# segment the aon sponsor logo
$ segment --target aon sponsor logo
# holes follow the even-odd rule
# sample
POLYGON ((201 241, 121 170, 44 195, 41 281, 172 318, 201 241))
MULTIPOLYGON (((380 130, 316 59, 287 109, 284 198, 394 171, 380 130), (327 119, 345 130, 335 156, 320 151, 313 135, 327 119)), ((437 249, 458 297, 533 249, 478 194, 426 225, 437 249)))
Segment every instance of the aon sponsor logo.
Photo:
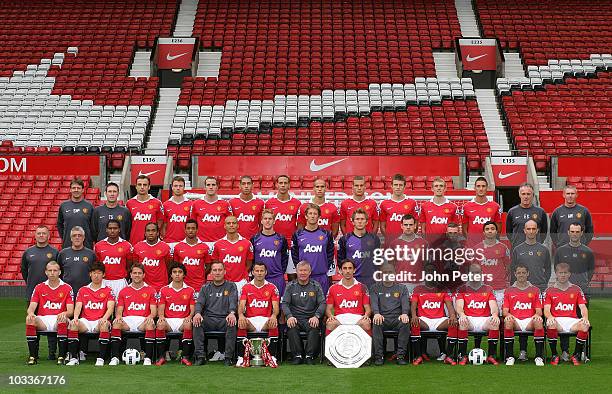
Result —
POLYGON ((430 224, 448 224, 448 218, 443 217, 433 216, 431 219, 430 224))
POLYGON ((147 257, 145 257, 141 263, 145 266, 156 267, 154 266, 159 266, 160 261, 157 259, 151 259, 147 257))
POLYGON ((205 214, 201 219, 202 222, 217 223, 219 223, 221 220, 221 215, 217 215, 205 214))
POLYGON ((152 214, 150 213, 142 213, 138 212, 134 217, 133 220, 144 221, 151 221, 152 219, 152 214))
POLYGON ((102 302, 96 302, 88 301, 86 305, 85 306, 86 309, 100 310, 104 308, 104 303, 102 302))
POLYGON ((47 300, 43 306, 43 307, 47 309, 58 310, 61 308, 62 303, 48 301, 47 300))
POLYGON ((370 251, 362 251, 356 250, 352 256, 350 256, 354 259, 358 259, 369 258, 371 254, 370 251))
POLYGON ((199 265, 200 261, 200 259, 196 258, 185 257, 183 261, 184 266, 185 265, 194 266, 199 265))
POLYGON ((575 305, 571 304, 560 303, 555 306, 554 310, 559 311, 572 311, 574 310, 574 306, 575 305))
POLYGON ((357 308, 359 303, 355 300, 342 300, 342 301, 339 306, 339 308, 357 308))
POLYGON ((169 222, 184 223, 187 221, 187 217, 186 215, 182 215, 172 214, 172 216, 170 218, 169 222))
POLYGON ((477 301, 471 300, 469 304, 468 303, 468 308, 477 309, 482 309, 486 308, 487 302, 483 301, 477 301))
POLYGON ((187 306, 185 305, 177 305, 173 303, 172 302, 168 308, 170 311, 177 312, 184 312, 187 310, 187 306))
POLYGON ((389 221, 394 222, 401 222, 403 215, 398 213, 393 213, 393 214, 389 219, 389 221))
POLYGON ((242 222, 254 222, 255 220, 255 215, 240 213, 240 214, 237 219, 237 221, 242 222))
POLYGON ((129 310, 138 311, 142 311, 146 310, 147 304, 143 303, 139 303, 131 302, 127 309, 129 312, 129 310))
POLYGON ((329 225, 329 218, 319 218, 318 221, 318 225, 321 226, 325 226, 329 225))
POLYGON ((259 257, 276 257, 277 253, 277 251, 273 250, 268 250, 264 248, 264 249, 261 250, 259 254, 259 257))
POLYGON ((516 310, 531 310, 532 308, 532 303, 530 302, 523 302, 517 301, 513 308, 516 310))
POLYGON ((249 307, 262 308, 267 308, 270 302, 266 301, 253 299, 249 305, 249 307))
POLYGON ((323 249, 322 245, 313 245, 307 244, 304 249, 304 252, 307 253, 320 253, 324 250, 323 249))
POLYGON ((241 263, 241 256, 226 255, 223 260, 222 262, 225 263, 241 263))
POLYGON ((103 261, 103 264, 107 265, 116 265, 121 264, 121 258, 119 257, 114 257, 106 256, 103 261))
POLYGON ((441 308, 441 302, 439 301, 434 302, 432 301, 425 301, 422 306, 422 308, 429 309, 437 309, 441 308))
POLYGON ((293 215, 289 214, 280 214, 280 213, 276 215, 275 219, 276 221, 289 222, 293 220, 293 215))
POLYGON ((486 222, 491 220, 491 218, 489 217, 485 217, 477 216, 473 219, 472 224, 480 224, 482 225, 486 223, 486 222))
POLYGON ((496 266, 498 263, 498 259, 484 259, 481 263, 481 265, 490 266, 496 266))

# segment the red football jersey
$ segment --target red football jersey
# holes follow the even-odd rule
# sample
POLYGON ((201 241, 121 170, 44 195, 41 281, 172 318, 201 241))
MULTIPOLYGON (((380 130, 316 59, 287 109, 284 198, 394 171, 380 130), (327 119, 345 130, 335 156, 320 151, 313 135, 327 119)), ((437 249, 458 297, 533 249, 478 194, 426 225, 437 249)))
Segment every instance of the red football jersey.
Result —
POLYGON ((210 250, 206 243, 202 242, 199 242, 194 245, 190 245, 185 241, 181 241, 174 246, 173 251, 173 260, 184 264, 187 270, 187 274, 184 279, 186 284, 199 291, 204 283, 206 282, 205 265, 211 262, 210 250))
POLYGON ((354 279, 354 283, 349 287, 344 286, 341 282, 332 285, 329 289, 327 296, 327 304, 333 305, 335 315, 347 313, 363 315, 365 312, 364 306, 370 304, 369 292, 366 286, 354 279))
POLYGON ((120 306, 124 307, 122 316, 139 316, 146 317, 150 315, 151 309, 151 304, 156 305, 156 300, 155 296, 156 290, 150 286, 145 285, 139 289, 135 289, 132 285, 130 285, 122 289, 119 293, 117 304, 118 308, 120 306))
POLYGON ((149 199, 147 201, 141 202, 135 196, 127 201, 126 206, 130 211, 132 216, 132 225, 130 235, 130 241, 133 245, 140 241, 145 239, 145 228, 147 223, 152 222, 156 223, 164 219, 163 207, 161 201, 149 195, 149 199))
POLYGON ((187 318, 191 313, 191 309, 190 307, 195 305, 195 292, 193 288, 185 284, 184 283, 182 288, 178 290, 173 287, 171 282, 170 284, 162 288, 158 304, 160 305, 164 305, 164 316, 167 318, 187 318))
POLYGON ((105 267, 105 279, 110 280, 115 280, 127 278, 128 261, 133 251, 132 245, 128 242, 120 238, 117 243, 112 243, 108 242, 108 237, 94 244, 94 251, 97 260, 103 263, 105 267))
POLYGON ((493 245, 487 246, 482 242, 476 245, 474 249, 476 250, 481 249, 484 256, 484 259, 476 261, 481 265, 483 275, 492 275, 492 280, 486 282, 495 290, 499 290, 507 288, 509 284, 510 251, 504 243, 498 241, 493 245))
MULTIPOLYGON (((336 205, 330 202, 326 202, 321 205, 320 204, 321 214, 318 221, 319 228, 320 227, 331 232, 332 230, 332 224, 339 223, 340 219, 338 209, 336 205)), ((298 222, 304 226, 306 225, 306 209, 309 203, 305 203, 300 206, 298 218, 298 222)))
POLYGON ((411 273, 412 275, 408 279, 412 278, 412 280, 407 280, 406 283, 418 283, 424 268, 424 262, 426 258, 426 252, 428 245, 427 241, 420 237, 416 236, 414 240, 408 241, 398 238, 390 243, 389 248, 394 250, 398 247, 400 247, 400 253, 398 257, 402 257, 402 260, 398 260, 393 263, 396 268, 396 273, 411 273), (408 252, 406 256, 404 254, 404 248, 407 248, 408 252))
POLYGON ((253 248, 250 241, 240 236, 238 240, 234 242, 230 242, 226 236, 214 243, 211 260, 213 261, 220 261, 225 265, 226 271, 225 279, 233 282, 237 282, 248 278, 248 273, 246 263, 249 260, 253 260, 253 248))
POLYGON ((415 222, 418 222, 417 203, 412 199, 406 197, 400 201, 394 201, 391 199, 382 201, 380 207, 380 213, 379 217, 380 221, 385 223, 385 231, 386 229, 385 238, 391 240, 392 240, 398 237, 402 234, 401 219, 404 215, 409 214, 415 218, 415 222))
POLYGON ((457 205, 447 200, 440 205, 434 203, 432 200, 421 203, 419 218, 419 223, 426 223, 425 231, 427 235, 436 234, 446 234, 448 224, 452 222, 460 224, 457 205))
POLYGON ((164 219, 166 226, 164 240, 166 243, 179 242, 185 238, 185 222, 190 217, 191 211, 191 207, 193 203, 191 200, 186 200, 180 203, 176 203, 171 198, 163 203, 164 219))
POLYGON ((210 203, 204 200, 196 200, 192 206, 191 217, 197 220, 199 224, 198 229, 198 237, 205 242, 212 242, 222 238, 225 234, 224 222, 226 217, 232 215, 232 211, 228 202, 224 200, 217 200, 212 203, 210 203))
MULTIPOLYGON (((411 302, 417 302, 417 316, 435 319, 444 317, 446 316, 445 309, 445 302, 451 300, 450 296, 447 292, 443 291, 423 285, 417 285, 413 291, 411 298, 411 302)), ((437 327, 430 327, 430 329, 434 329, 437 327)))
POLYGON ((540 298, 540 292, 538 288, 534 286, 530 286, 522 290, 517 287, 513 286, 505 290, 504 297, 503 308, 509 308, 509 313, 518 319, 525 319, 530 318, 536 314, 536 308, 542 308, 542 304, 540 298))
POLYGON ((230 200, 229 204, 232 210, 234 216, 236 216, 239 225, 238 230, 240 235, 247 239, 251 239, 260 229, 261 215, 265 205, 263 200, 254 197, 248 201, 244 201, 239 196, 230 200))
POLYGON ((271 209, 275 215, 275 219, 274 230, 285 237, 289 246, 291 246, 292 238, 293 233, 297 230, 297 221, 299 209, 301 204, 300 201, 295 198, 291 198, 287 201, 280 201, 277 197, 273 197, 266 201, 265 206, 267 209, 271 209))
POLYGON ((546 291, 544 305, 550 305, 551 314, 555 317, 570 317, 577 318, 577 310, 579 305, 586 304, 586 299, 580 287, 572 284, 567 290, 562 290, 556 287, 549 287, 546 291))
POLYGON ((263 286, 257 287, 252 280, 244 286, 241 293, 240 300, 246 300, 246 310, 245 317, 255 317, 257 316, 270 317, 273 311, 272 304, 273 300, 279 302, 280 299, 277 287, 273 284, 265 281, 263 286))
POLYGON ((77 303, 82 303, 80 318, 91 321, 96 321, 102 318, 108 309, 108 301, 114 301, 115 297, 110 287, 102 285, 99 289, 93 291, 91 283, 88 285, 80 288, 76 300, 77 303))
POLYGON ((352 232, 354 227, 351 221, 351 218, 354 211, 360 208, 364 210, 368 215, 368 223, 365 229, 369 232, 373 232, 373 221, 379 221, 378 207, 375 201, 367 198, 359 202, 350 197, 342 202, 340 208, 340 220, 346 220, 346 234, 352 232))
POLYGON ((167 264, 171 258, 169 245, 162 241, 158 240, 155 244, 150 245, 145 241, 141 241, 134 246, 134 250, 133 252, 135 259, 143 265, 145 269, 145 282, 154 288, 158 291, 169 283, 169 275, 167 269, 167 264))
MULTIPOLYGON (((483 237, 483 226, 488 220, 497 223, 501 222, 501 217, 502 211, 500 205, 494 201, 488 201, 482 204, 475 202, 474 199, 464 204, 463 209, 462 224, 467 227, 467 232, 470 239, 478 237, 479 238, 483 237)), ((500 227, 497 231, 501 231, 500 227)))
POLYGON ((35 288, 30 301, 38 303, 37 312, 38 316, 55 315, 67 311, 67 305, 73 305, 73 292, 71 286, 61 280, 56 288, 49 287, 49 280, 38 284, 35 288))
POLYGON ((464 301, 464 307, 463 307, 465 315, 475 317, 486 317, 491 316, 491 311, 489 301, 496 300, 491 286, 483 285, 477 289, 470 288, 466 283, 457 289, 456 300, 463 299, 464 301))

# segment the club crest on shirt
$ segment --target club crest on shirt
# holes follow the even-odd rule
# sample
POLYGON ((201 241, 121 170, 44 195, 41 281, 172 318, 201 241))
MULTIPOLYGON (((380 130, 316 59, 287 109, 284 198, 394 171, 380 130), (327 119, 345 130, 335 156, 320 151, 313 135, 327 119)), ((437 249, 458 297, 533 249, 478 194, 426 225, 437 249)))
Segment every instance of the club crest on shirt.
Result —
POLYGON ((486 207, 486 211, 489 213, 490 213, 494 210, 492 208, 488 207, 487 209, 486 207))
POLYGON ((238 249, 239 252, 241 252, 245 249, 244 248, 243 246, 239 246, 238 249))
POLYGON ((229 295, 229 291, 228 290, 224 290, 223 294, 224 296, 228 296, 229 295))
POLYGON ((46 254, 47 258, 51 259, 53 257, 52 253, 48 253, 46 254))
POLYGON ((221 206, 217 206, 217 211, 221 211, 222 209, 222 207, 221 206))
POLYGON ((487 295, 487 292, 483 292, 482 295, 485 296, 487 295))
POLYGON ((264 294, 266 297, 270 295, 270 292, 269 291, 265 291, 264 294))
POLYGON ((142 294, 143 299, 144 298, 147 298, 148 296, 148 295, 146 292, 142 294))
POLYGON ((359 296, 360 295, 360 291, 359 290, 355 290, 354 293, 354 295, 359 296))
POLYGON ((584 259, 588 258, 587 257, 586 253, 582 253, 582 258, 584 259))
POLYGON ((197 252, 197 254, 201 254, 204 252, 200 249, 198 249, 197 252))
POLYGON ((578 212, 576 215, 577 218, 581 218, 582 217, 582 213, 578 212))
POLYGON ((313 291, 311 291, 307 294, 311 297, 314 297, 315 296, 315 292, 313 291))
POLYGON ((149 204, 148 207, 148 209, 152 209, 155 207, 151 204, 149 204))
POLYGON ((534 213, 533 215, 532 213, 532 219, 537 220, 538 219, 538 215, 534 213))
POLYGON ((59 292, 58 295, 59 298, 61 298, 65 295, 64 294, 63 292, 59 292))
POLYGON ((324 237, 325 236, 321 235, 318 237, 321 242, 324 238, 324 237))
POLYGON ((85 215, 86 214, 88 213, 88 208, 83 208, 82 211, 85 215))
POLYGON ((257 208, 256 205, 252 205, 251 208, 254 212, 257 208))
POLYGON ((400 293, 398 292, 394 292, 393 295, 393 297, 398 298, 399 298, 400 293))
POLYGON ((100 293, 99 297, 100 295, 100 298, 105 298, 106 296, 106 294, 104 293, 100 293))
POLYGON ((120 247, 116 250, 120 253, 123 252, 123 248, 121 247, 120 247))
POLYGON ((495 250, 495 254, 498 255, 500 254, 500 251, 499 250, 495 250))
POLYGON ((407 209, 410 207, 406 204, 405 203, 403 207, 405 208, 403 209, 407 209))
POLYGON ((293 210, 294 208, 293 204, 292 206, 291 204, 289 207, 290 210, 293 210))
POLYGON ((162 251, 158 249, 154 252, 158 255, 161 255, 162 253, 162 251))
POLYGON ((540 251, 538 251, 536 252, 537 256, 542 256, 542 252, 540 251))
POLYGON ((325 209, 325 214, 328 214, 329 212, 329 210, 327 209, 325 209))
POLYGON ((123 216, 121 215, 117 215, 116 220, 121 221, 123 220, 123 216))
POLYGON ((370 208, 370 206, 369 205, 365 205, 364 208, 365 210, 369 210, 370 208))
POLYGON ((574 294, 570 294, 570 298, 572 299, 576 296, 574 294))
POLYGON ((531 293, 528 293, 528 298, 533 298, 533 293, 529 292, 531 293))
POLYGON ((278 240, 274 240, 274 245, 277 246, 278 246, 280 242, 278 240))
POLYGON ((189 298, 187 294, 183 294, 182 296, 183 300, 184 298, 185 300, 189 298))
POLYGON ((450 213, 450 209, 446 208, 444 209, 444 213, 450 213))
POLYGON ((183 207, 184 211, 189 211, 189 206, 185 206, 183 207))
POLYGON ((89 260, 90 259, 86 256, 85 257, 84 255, 83 260, 86 264, 89 260))
POLYGON ((436 293, 436 294, 439 298, 442 294, 443 293, 436 293))

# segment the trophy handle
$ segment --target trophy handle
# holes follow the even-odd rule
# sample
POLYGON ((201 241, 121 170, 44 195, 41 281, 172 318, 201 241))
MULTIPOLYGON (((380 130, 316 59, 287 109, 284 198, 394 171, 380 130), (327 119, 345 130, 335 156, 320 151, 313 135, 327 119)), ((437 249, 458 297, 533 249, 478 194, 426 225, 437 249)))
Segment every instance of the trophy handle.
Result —
POLYGON ((246 346, 246 345, 249 341, 249 340, 248 338, 244 338, 242 341, 242 344, 246 346))
POLYGON ((271 339, 269 338, 265 338, 264 340, 266 343, 266 345, 270 345, 271 341, 271 339))

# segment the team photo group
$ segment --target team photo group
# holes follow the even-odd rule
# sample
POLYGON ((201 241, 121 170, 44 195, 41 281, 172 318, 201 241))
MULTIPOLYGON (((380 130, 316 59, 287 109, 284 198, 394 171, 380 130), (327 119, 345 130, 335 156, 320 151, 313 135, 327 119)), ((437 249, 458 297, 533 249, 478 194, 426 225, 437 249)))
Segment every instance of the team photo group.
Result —
POLYGON ((25 323, 29 365, 38 364, 40 337, 47 336, 49 360, 75 367, 93 353, 96 366, 139 363, 161 366, 177 353, 177 361, 189 367, 215 361, 238 367, 266 365, 275 369, 289 351, 289 364, 341 363, 419 365, 433 358, 447 365, 486 364, 509 366, 530 360, 538 366, 568 362, 577 366, 590 358, 588 290, 595 266, 594 252, 587 246, 595 234, 589 209, 577 203, 577 188, 567 185, 559 195, 559 207, 549 214, 534 204, 534 186, 525 183, 519 187, 520 203, 510 209, 502 227, 502 209, 490 197, 486 178, 477 178, 472 200, 458 204, 446 197, 447 182, 441 178, 433 179, 431 199, 418 202, 405 195, 406 177, 394 174, 390 196, 376 200, 367 193, 365 177, 354 176, 351 195, 338 204, 325 197, 329 187, 324 179, 315 179, 310 201, 301 201, 290 193, 290 177, 283 175, 276 177, 276 194, 265 200, 254 195, 252 178, 242 175, 238 194, 229 200, 218 197, 219 182, 213 177, 205 178, 205 194, 196 199, 187 198, 183 177, 172 178, 170 198, 163 203, 150 194, 151 179, 141 174, 135 182, 136 194, 123 205, 118 184, 106 183, 104 204, 95 207, 84 198, 84 182, 77 178, 70 183, 70 198, 60 205, 56 229, 40 225, 35 231, 35 244, 24 251, 21 268, 28 302, 25 323), (53 231, 58 231, 63 243, 61 251, 48 244, 53 231), (125 349, 130 338, 140 338, 141 350, 125 349), (364 353, 362 360, 340 360, 343 353, 364 353), (367 340, 368 349, 354 349, 356 336, 367 340), (212 358, 208 352, 209 338, 219 345, 212 358), (170 353, 170 339, 179 339, 179 351, 170 353), (536 354, 528 354, 528 337, 532 337, 536 354), (97 339, 99 352, 89 349, 90 339, 97 339), (432 351, 427 339, 435 339, 439 350, 432 351), (514 339, 519 337, 519 353, 515 360, 514 339), (487 337, 487 350, 480 349, 483 337, 487 337), (468 337, 474 336, 474 345, 468 350, 468 337), (575 344, 570 351, 570 337, 575 337, 575 344))

